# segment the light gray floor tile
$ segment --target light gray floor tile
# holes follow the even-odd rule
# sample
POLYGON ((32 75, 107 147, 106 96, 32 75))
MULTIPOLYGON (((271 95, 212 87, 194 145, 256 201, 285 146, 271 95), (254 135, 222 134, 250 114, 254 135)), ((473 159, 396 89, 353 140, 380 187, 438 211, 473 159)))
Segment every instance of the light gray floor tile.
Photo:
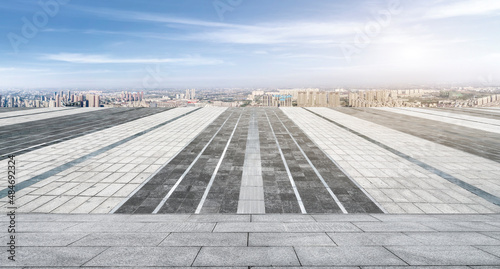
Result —
POLYGON ((354 222, 354 224, 362 230, 366 232, 403 232, 426 231, 434 231, 433 229, 418 223, 410 222, 379 222, 381 223, 373 222, 354 222))
POLYGON ((65 231, 69 228, 79 225, 79 223, 77 222, 23 222, 16 219, 17 231, 18 232, 24 232, 28 233, 35 232, 60 232, 65 231))
MULTIPOLYGON (((82 265, 106 249, 102 247, 92 247, 94 248, 83 247, 18 247, 16 253, 16 266, 69 266, 80 266, 82 265)), ((1 266, 8 266, 6 257, 0 263, 1 266)))
POLYGON ((249 241, 249 246, 335 246, 335 243, 324 233, 250 233, 248 243, 249 241))
POLYGON ((20 233, 16 234, 16 246, 41 247, 66 246, 82 238, 88 234, 84 233, 60 233, 57 232, 53 233, 20 233))
POLYGON ((196 266, 272 266, 296 266, 300 265, 292 247, 203 247, 196 259, 193 265, 196 266))
POLYGON ((500 227, 487 224, 483 222, 424 222, 420 223, 437 231, 444 231, 455 232, 459 231, 464 232, 492 231, 492 232, 496 231, 500 231, 500 227))
POLYGON ((419 241, 408 236, 402 233, 396 233, 329 233, 329 235, 337 245, 342 246, 376 246, 399 245, 422 245, 419 241))
POLYGON ((89 235, 74 243, 71 246, 133 246, 157 246, 166 236, 167 238, 168 233, 102 233, 95 233, 89 235))
POLYGON ((249 223, 217 223, 216 228, 215 226, 214 232, 285 232, 285 226, 281 223, 257 223, 251 222, 249 223))
POLYGON ((378 221, 380 220, 370 215, 364 214, 323 214, 321 215, 312 215, 312 217, 317 220, 315 221, 322 222, 337 222, 352 221, 361 222, 378 221))
MULTIPOLYGON (((497 246, 475 246, 478 248, 489 253, 494 255, 498 257, 500 257, 500 245, 495 245, 497 246)), ((500 267, 500 264, 498 264, 499 265, 500 267)))
POLYGON ((190 266, 195 258, 199 250, 199 247, 111 247, 87 263, 86 266, 138 266, 142 267, 151 266, 190 266))
POLYGON ((393 266, 389 267, 383 266, 362 266, 361 269, 388 269, 386 268, 395 269, 414 269, 412 268, 419 269, 435 269, 439 268, 450 269, 468 269, 471 267, 467 266, 438 266, 440 267, 432 266, 393 266))
POLYGON ((316 222, 316 221, 312 216, 308 215, 295 215, 297 214, 289 215, 285 214, 281 215, 275 214, 270 214, 268 215, 253 215, 252 218, 252 222, 291 222, 295 223, 298 222, 316 222))
POLYGON ((346 266, 353 265, 351 266, 372 265, 407 265, 404 262, 383 247, 296 247, 296 252, 302 265, 309 266, 346 266))
POLYGON ((143 223, 119 222, 113 223, 115 222, 84 222, 73 226, 65 230, 67 232, 92 232, 96 233, 103 232, 103 233, 108 232, 112 233, 129 232, 136 232, 146 225, 143 223))
POLYGON ((400 222, 415 222, 430 221, 434 221, 439 220, 433 215, 417 214, 413 215, 403 214, 372 214, 370 215, 382 221, 387 222, 393 222, 391 221, 400 222))
POLYGON ((352 224, 347 222, 319 222, 315 223, 284 223, 285 230, 288 232, 360 232, 361 230, 352 224))
POLYGON ((143 226, 140 230, 142 232, 210 232, 215 228, 216 223, 204 223, 206 222, 201 223, 181 222, 174 222, 168 223, 148 223, 143 226))
POLYGON ((252 215, 191 215, 187 220, 187 221, 192 222, 250 222, 251 216, 252 215))
POLYGON ((437 233, 434 232, 430 233, 407 233, 407 235, 422 243, 424 245, 500 245, 500 241, 479 233, 475 233, 465 232, 466 233, 458 232, 441 232, 437 233))
POLYGON ((159 246, 247 246, 247 233, 171 233, 159 246))
POLYGON ((500 258, 494 256, 471 246, 396 246, 386 247, 399 257, 411 265, 433 265, 437 266, 444 265, 500 265, 500 258))

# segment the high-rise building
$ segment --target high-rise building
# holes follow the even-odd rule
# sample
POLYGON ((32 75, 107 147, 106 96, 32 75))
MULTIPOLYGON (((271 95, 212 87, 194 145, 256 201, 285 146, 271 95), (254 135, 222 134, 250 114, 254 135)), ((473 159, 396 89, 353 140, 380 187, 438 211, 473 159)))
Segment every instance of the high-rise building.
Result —
POLYGON ((88 103, 88 107, 94 107, 94 102, 95 100, 93 95, 91 94, 87 94, 86 96, 86 100, 88 103))
POLYGON ((196 94, 195 89, 192 89, 191 92, 191 97, 190 95, 191 99, 195 99, 196 98, 196 94))
POLYGON ((61 107, 61 96, 58 94, 56 94, 55 99, 55 107, 61 107))
POLYGON ((99 107, 100 105, 100 96, 98 95, 94 95, 94 107, 99 107))
POLYGON ((321 107, 327 107, 327 96, 326 92, 322 91, 318 92, 316 92, 316 106, 321 107))
POLYGON ((301 91, 299 92, 298 93, 297 102, 297 106, 302 107, 306 107, 307 105, 307 92, 305 91, 301 91))

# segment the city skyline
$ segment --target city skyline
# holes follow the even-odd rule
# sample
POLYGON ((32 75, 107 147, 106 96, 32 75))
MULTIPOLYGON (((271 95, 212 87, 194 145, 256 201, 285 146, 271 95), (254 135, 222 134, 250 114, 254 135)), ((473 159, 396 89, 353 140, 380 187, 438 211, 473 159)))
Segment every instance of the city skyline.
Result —
POLYGON ((143 89, 169 87, 324 87, 341 85, 357 86, 409 84, 458 83, 498 86, 500 79, 500 50, 497 46, 499 39, 497 34, 500 17, 500 3, 496 1, 430 1, 415 3, 407 1, 355 1, 345 2, 317 1, 313 4, 303 1, 272 2, 258 1, 193 1, 172 2, 142 1, 31 1, 1 2, 0 7, 4 20, 0 29, 4 38, 0 48, 2 88, 17 87, 21 88, 100 87, 143 89))

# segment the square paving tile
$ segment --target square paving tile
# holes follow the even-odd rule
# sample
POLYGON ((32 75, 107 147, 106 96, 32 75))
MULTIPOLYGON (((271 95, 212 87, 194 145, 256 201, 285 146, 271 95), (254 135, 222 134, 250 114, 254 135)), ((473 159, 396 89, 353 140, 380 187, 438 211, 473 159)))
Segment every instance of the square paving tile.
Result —
POLYGON ((410 265, 432 265, 436 266, 453 265, 500 265, 500 258, 494 256, 486 252, 470 246, 393 246, 387 247, 387 248, 410 265))
POLYGON ((292 247, 203 247, 196 259, 193 265, 196 266, 275 266, 300 266, 299 262, 292 247))
POLYGON ((394 265, 405 265, 407 264, 383 247, 295 247, 296 251, 300 261, 303 266, 342 266, 383 265, 387 266, 394 265))
POLYGON ((248 243, 249 241, 249 246, 335 246, 335 243, 329 238, 327 234, 323 233, 250 233, 248 243))
POLYGON ((89 266, 135 266, 139 267, 154 266, 190 266, 194 260, 199 250, 199 247, 111 247, 84 265, 89 266))
POLYGON ((247 246, 247 233, 172 233, 162 242, 161 242, 160 246, 247 246))

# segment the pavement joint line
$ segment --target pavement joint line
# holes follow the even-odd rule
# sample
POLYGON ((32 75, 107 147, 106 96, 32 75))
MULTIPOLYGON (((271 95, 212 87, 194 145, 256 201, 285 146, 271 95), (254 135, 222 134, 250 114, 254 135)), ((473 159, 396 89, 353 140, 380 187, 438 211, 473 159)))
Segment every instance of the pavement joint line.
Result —
POLYGON ((392 254, 399 259, 404 262, 407 266, 411 266, 408 262, 399 256, 388 248, 387 247, 386 245, 382 245, 382 247, 392 254))
POLYGON ((309 158, 305 153, 302 148, 295 139, 292 135, 288 129, 275 112, 273 111, 276 117, 284 127, 288 134, 294 142, 311 167, 331 196, 344 214, 348 214, 347 210, 345 208, 331 189, 322 176, 316 168, 309 158))
POLYGON ((500 198, 481 189, 463 181, 455 177, 436 168, 403 153, 386 145, 356 131, 308 109, 304 108, 305 110, 334 124, 341 128, 346 130, 376 145, 398 156, 419 166, 424 169, 437 175, 451 183, 462 188, 495 205, 500 206, 500 198))
MULTIPOLYGON (((110 150, 114 148, 130 141, 166 125, 174 121, 192 113, 202 108, 197 108, 190 111, 145 130, 137 133, 114 143, 97 150, 74 160, 54 168, 37 176, 31 178, 22 182, 16 184, 15 189, 16 192, 48 178, 56 174, 66 170, 76 165, 110 150)), ((0 190, 0 199, 4 198, 8 195, 9 187, 4 189, 0 190)))
POLYGON ((0 121, 2 119, 12 118, 15 117, 19 118, 20 117, 30 116, 39 114, 52 113, 62 111, 69 110, 72 108, 66 108, 62 109, 51 111, 40 112, 36 113, 32 113, 21 115, 8 116, 4 117, 0 117, 0 121))
MULTIPOLYGON (((143 182, 131 193, 116 206, 109 212, 109 214, 113 214, 122 206, 132 197, 145 185, 157 174, 164 168, 176 157, 193 141, 196 139, 197 135, 196 135, 189 141, 176 153, 166 162, 143 182)), ((201 133, 207 129, 210 125, 209 123, 204 129, 199 132, 201 133)), ((212 122, 216 120, 216 116, 212 122)), ((225 110, 220 113, 222 114, 225 110)))
POLYGON ((184 172, 167 194, 160 202, 152 213, 153 214, 157 214, 160 209, 161 209, 168 199, 173 193, 198 160, 204 152, 206 149, 217 135, 234 113, 235 112, 231 112, 231 113, 221 126, 204 147, 190 165, 184 172))
POLYGON ((284 165, 295 195, 300 208, 302 214, 307 214, 307 213, 301 198, 296 186, 294 180, 287 163, 279 143, 278 138, 277 138, 273 128, 266 111, 264 111, 265 114, 267 119, 272 133, 275 139, 276 144, 278 148, 282 161, 284 165))
POLYGON ((225 147, 217 164, 203 195, 196 209, 195 214, 199 214, 200 213, 203 206, 217 174, 223 160, 237 128, 241 118, 244 112, 244 108, 243 110, 240 114, 231 134, 225 147))
MULTIPOLYGON (((310 140, 311 142, 332 161, 343 174, 347 176, 347 178, 365 194, 382 212, 386 214, 388 213, 370 194, 360 185, 352 178, 350 174, 346 171, 328 154, 315 142, 311 138, 310 140)), ((300 126, 296 125, 301 129, 300 126)), ((302 132, 307 135, 304 131, 302 132)))
POLYGON ((430 115, 435 116, 446 118, 456 119, 460 120, 473 122, 483 124, 496 126, 500 126, 500 124, 488 123, 483 122, 474 120, 460 118, 449 116, 435 114, 427 112, 420 111, 414 110, 409 110, 395 107, 395 109, 397 109, 403 111, 407 111, 430 115))

